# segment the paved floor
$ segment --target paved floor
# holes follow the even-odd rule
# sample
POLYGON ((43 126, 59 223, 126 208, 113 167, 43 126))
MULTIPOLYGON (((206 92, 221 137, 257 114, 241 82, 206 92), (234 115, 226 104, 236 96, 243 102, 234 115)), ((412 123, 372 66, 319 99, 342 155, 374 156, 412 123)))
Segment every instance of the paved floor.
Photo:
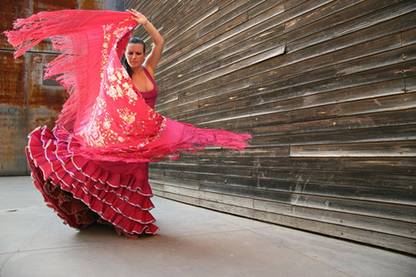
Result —
POLYGON ((63 225, 58 217, 43 203, 40 194, 33 188, 30 177, 0 177, 0 277, 37 276, 104 276, 240 276, 378 276, 416 276, 416 258, 374 248, 234 216, 184 204, 157 197, 152 198, 156 207, 153 211, 160 229, 159 235, 138 240, 131 240, 119 237, 108 227, 100 225, 80 232, 63 225))

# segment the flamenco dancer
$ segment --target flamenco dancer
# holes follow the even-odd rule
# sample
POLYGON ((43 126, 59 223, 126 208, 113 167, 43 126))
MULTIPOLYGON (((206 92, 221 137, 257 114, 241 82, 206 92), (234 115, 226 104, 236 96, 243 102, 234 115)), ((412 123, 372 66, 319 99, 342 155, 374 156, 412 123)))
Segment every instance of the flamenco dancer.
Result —
POLYGON ((209 146, 218 146, 236 150, 244 150, 251 134, 237 134, 226 130, 199 128, 187 123, 175 121, 156 112, 154 108, 157 95, 157 85, 154 79, 155 71, 163 49, 163 37, 145 16, 133 9, 125 12, 78 10, 63 10, 52 12, 41 12, 24 19, 15 20, 14 29, 5 33, 9 41, 16 49, 13 57, 17 58, 44 39, 51 38, 53 48, 62 53, 47 65, 44 78, 54 78, 67 90, 68 96, 52 130, 45 126, 36 127, 28 136, 29 140, 25 150, 34 185, 41 193, 46 203, 71 227, 82 229, 96 223, 111 224, 118 234, 133 238, 143 234, 156 234, 158 230, 150 211, 154 206, 151 200, 152 190, 148 181, 148 163, 166 159, 178 159, 181 152, 194 152, 209 146), (153 39, 153 48, 147 57, 144 42, 131 34, 136 25, 142 25, 153 39))

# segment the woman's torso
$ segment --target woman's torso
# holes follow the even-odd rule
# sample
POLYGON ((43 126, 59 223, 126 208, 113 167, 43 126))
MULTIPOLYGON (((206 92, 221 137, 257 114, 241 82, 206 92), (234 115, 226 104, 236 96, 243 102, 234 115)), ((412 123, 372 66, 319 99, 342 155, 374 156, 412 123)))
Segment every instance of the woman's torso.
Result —
POLYGON ((157 85, 153 77, 147 69, 143 66, 144 77, 145 77, 149 80, 152 85, 153 88, 147 91, 142 91, 138 89, 134 79, 133 80, 134 87, 135 91, 143 97, 148 105, 153 108, 154 108, 156 101, 157 96, 158 94, 158 90, 157 85))

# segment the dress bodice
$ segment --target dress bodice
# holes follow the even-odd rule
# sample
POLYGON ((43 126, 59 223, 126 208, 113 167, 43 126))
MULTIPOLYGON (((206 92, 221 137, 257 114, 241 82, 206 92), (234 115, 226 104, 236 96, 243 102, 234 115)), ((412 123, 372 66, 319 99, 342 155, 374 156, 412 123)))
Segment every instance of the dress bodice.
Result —
POLYGON ((145 67, 143 67, 145 73, 148 79, 152 82, 153 86, 153 88, 151 91, 143 92, 139 91, 134 85, 134 88, 135 92, 141 95, 144 99, 148 106, 149 106, 152 108, 154 108, 156 101, 158 93, 158 90, 157 85, 154 79, 145 67))

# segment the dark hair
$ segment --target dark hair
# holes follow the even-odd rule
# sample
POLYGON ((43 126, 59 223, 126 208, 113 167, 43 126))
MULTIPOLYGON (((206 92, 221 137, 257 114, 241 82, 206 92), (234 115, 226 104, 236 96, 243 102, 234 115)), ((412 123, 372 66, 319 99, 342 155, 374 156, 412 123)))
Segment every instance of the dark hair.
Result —
MULTIPOLYGON (((127 60, 125 56, 125 54, 123 54, 121 60, 122 65, 124 66, 130 77, 132 77, 133 71, 129 64, 128 64, 127 60)), ((145 43, 141 38, 137 37, 132 37, 128 42, 128 44, 132 43, 133 44, 142 44, 143 46, 143 51, 145 54, 146 46, 145 48, 145 43)))

